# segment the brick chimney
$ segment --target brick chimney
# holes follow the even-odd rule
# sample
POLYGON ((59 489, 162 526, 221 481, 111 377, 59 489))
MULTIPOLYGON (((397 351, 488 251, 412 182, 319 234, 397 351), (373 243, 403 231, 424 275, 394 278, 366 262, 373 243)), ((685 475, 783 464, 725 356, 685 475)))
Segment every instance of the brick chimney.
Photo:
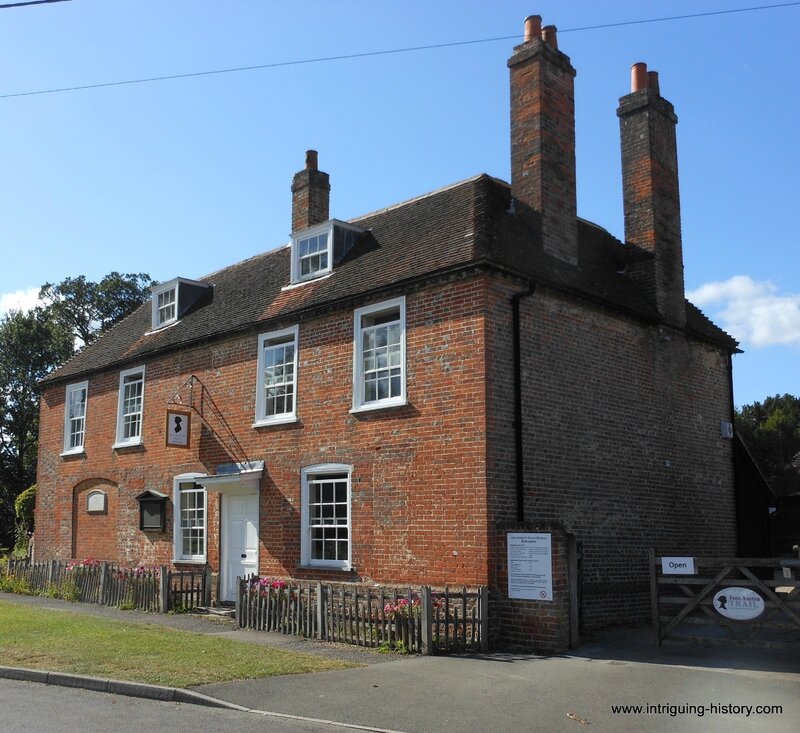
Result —
POLYGON ((329 219, 329 202, 330 186, 328 174, 318 170, 318 153, 314 150, 307 150, 305 169, 295 174, 292 183, 292 232, 299 232, 329 219))
POLYGON ((631 69, 631 93, 621 98, 617 113, 620 119, 625 233, 626 242, 651 253, 652 257, 634 259, 626 269, 631 278, 640 282, 656 305, 665 323, 678 327, 685 326, 685 307, 676 136, 677 119, 672 104, 660 96, 657 72, 648 72, 645 63, 636 63, 631 69))
POLYGON ((546 252, 573 264, 577 263, 577 231, 574 96, 575 71, 568 56, 558 51, 556 29, 553 25, 542 28, 540 16, 530 16, 525 21, 524 42, 514 48, 514 55, 509 59, 511 106, 511 191, 513 197, 541 213, 543 247, 546 252))

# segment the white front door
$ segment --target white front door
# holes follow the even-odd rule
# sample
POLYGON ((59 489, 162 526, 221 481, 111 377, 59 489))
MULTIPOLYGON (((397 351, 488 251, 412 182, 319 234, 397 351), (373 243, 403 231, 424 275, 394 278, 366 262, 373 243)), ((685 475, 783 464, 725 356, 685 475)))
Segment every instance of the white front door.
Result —
POLYGON ((237 578, 257 573, 258 563, 258 493, 249 494, 223 494, 222 512, 223 516, 223 551, 221 562, 220 594, 223 601, 235 601, 237 590, 237 578))

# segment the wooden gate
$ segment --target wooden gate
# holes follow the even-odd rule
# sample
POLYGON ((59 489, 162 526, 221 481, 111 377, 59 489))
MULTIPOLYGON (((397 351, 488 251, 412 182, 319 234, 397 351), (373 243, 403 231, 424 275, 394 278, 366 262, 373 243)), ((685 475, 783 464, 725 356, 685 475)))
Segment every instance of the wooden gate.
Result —
POLYGON ((731 642, 766 647, 800 646, 800 559, 778 558, 672 558, 658 557, 651 548, 649 552, 652 617, 655 642, 659 647, 666 638, 681 638, 708 643, 731 642))

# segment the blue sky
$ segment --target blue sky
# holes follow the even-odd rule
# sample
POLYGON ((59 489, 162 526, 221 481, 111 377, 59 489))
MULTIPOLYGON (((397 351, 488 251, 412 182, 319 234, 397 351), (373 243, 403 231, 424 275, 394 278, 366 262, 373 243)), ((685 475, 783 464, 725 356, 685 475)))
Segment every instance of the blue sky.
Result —
POLYGON ((141 78, 510 36, 515 38, 453 47, 52 94, 0 97, 0 248, 0 311, 24 303, 42 283, 82 274, 96 280, 111 271, 147 272, 157 280, 199 276, 289 241, 291 175, 303 166, 305 149, 319 149, 320 167, 331 175, 331 215, 345 220, 483 172, 509 180, 508 87, 507 59, 521 38, 524 17, 535 12, 559 28, 559 45, 576 67, 578 214, 623 237, 617 104, 629 90, 629 65, 642 60, 660 74, 661 91, 677 108, 686 290, 695 303, 740 341, 745 353, 734 358, 735 400, 739 406, 784 391, 800 395, 800 259, 797 252, 800 84, 798 80, 800 6, 593 30, 573 30, 587 26, 747 7, 742 0, 531 2, 506 1, 304 2, 173 0, 73 0, 0 11, 0 95, 141 78))

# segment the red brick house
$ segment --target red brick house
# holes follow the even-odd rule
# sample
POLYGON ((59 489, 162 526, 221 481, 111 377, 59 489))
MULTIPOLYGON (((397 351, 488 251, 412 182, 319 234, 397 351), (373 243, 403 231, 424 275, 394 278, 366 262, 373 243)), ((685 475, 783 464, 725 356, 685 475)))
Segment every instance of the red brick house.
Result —
POLYGON ((366 583, 489 586, 494 630, 508 640, 560 649, 568 647, 570 598, 589 628, 647 615, 647 546, 666 554, 733 554, 736 542, 732 448, 724 427, 732 421, 731 358, 737 344, 684 299, 674 108, 660 96, 656 74, 634 65, 633 90, 620 101, 625 217, 625 243, 576 214, 573 69, 557 46, 555 29, 528 18, 525 38, 510 57, 512 184, 481 175, 347 222, 329 217, 329 176, 319 170, 313 150, 293 182, 292 243, 196 280, 178 278, 155 288, 149 302, 43 381, 38 469, 37 558, 93 556, 127 563, 208 564, 220 577, 220 599, 232 600, 234 578, 245 573, 366 583), (546 601, 508 599, 506 540, 509 531, 552 532, 553 598, 546 601))

